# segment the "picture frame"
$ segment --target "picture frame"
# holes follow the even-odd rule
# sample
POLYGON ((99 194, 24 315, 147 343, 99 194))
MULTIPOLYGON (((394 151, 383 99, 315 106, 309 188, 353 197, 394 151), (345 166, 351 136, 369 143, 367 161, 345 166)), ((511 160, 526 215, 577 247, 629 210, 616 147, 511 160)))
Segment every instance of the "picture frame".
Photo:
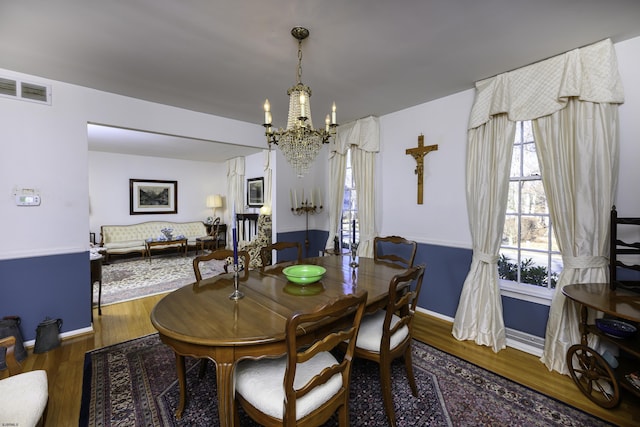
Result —
POLYGON ((178 185, 177 181, 156 180, 142 179, 129 179, 130 195, 130 215, 151 214, 176 214, 178 210, 177 195, 178 185))
POLYGON ((264 177, 260 177, 256 178, 247 179, 247 205, 250 207, 262 207, 264 204, 264 177))

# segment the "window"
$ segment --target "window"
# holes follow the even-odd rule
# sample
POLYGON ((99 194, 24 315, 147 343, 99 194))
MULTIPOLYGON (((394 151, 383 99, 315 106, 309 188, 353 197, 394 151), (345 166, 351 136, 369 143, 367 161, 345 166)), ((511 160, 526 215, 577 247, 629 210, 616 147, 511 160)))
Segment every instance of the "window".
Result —
POLYGON ((512 283, 519 287, 521 293, 536 293, 535 288, 554 289, 562 267, 562 259, 554 236, 546 198, 542 182, 533 134, 531 121, 517 122, 511 166, 508 200, 498 266, 499 278, 512 283))
POLYGON ((349 149, 347 153, 346 168, 343 203, 341 224, 339 232, 341 237, 340 242, 341 248, 351 249, 352 242, 359 242, 359 224, 357 216, 357 197, 351 164, 351 150, 349 149))

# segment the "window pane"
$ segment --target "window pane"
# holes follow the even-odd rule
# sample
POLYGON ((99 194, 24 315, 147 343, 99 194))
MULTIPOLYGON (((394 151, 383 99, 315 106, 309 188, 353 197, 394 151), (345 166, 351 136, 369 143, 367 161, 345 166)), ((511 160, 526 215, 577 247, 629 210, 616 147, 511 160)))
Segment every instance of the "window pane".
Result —
POLYGON ((522 146, 523 165, 522 176, 526 177, 535 176, 540 176, 540 169, 535 147, 535 144, 531 143, 527 143, 522 146))
POLYGON ((548 279, 548 256, 549 255, 535 252, 523 251, 521 253, 522 260, 520 266, 521 273, 520 282, 528 284, 546 287, 548 279))
POLYGON ((503 230, 502 243, 503 246, 517 246, 518 242, 518 216, 514 215, 507 215, 505 219, 505 225, 503 230))
POLYGON ((507 202, 506 213, 509 214, 518 213, 519 199, 519 191, 520 183, 517 181, 513 181, 509 183, 509 189, 507 202))
POLYGON ((533 180, 531 181, 522 181, 522 192, 521 209, 523 214, 536 213, 547 214, 547 202, 542 183, 540 180, 533 180))
POLYGON ((549 246, 548 237, 549 228, 548 225, 548 217, 535 216, 529 215, 522 215, 521 220, 521 247, 524 249, 535 249, 547 251, 549 246))
MULTIPOLYGON (((531 121, 523 121, 525 122, 521 122, 523 127, 522 136, 522 141, 525 142, 532 142, 534 141, 531 121)), ((517 138, 516 141, 520 141, 517 138)))
POLYGON ((521 151, 521 146, 517 145, 513 147, 512 158, 510 173, 510 178, 517 177, 521 177, 521 167, 520 163, 522 154, 521 151))

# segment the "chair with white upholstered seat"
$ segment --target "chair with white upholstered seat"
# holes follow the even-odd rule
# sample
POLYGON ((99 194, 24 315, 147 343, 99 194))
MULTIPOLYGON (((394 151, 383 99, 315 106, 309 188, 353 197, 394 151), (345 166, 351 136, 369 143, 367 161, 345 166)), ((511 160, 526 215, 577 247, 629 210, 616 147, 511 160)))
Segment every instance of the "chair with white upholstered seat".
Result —
MULTIPOLYGON (((286 330, 287 354, 277 359, 243 360, 237 364, 235 374, 236 405, 240 404, 248 415, 260 424, 267 426, 315 426, 324 424, 338 410, 339 426, 349 426, 349 391, 350 373, 355 341, 364 310, 367 293, 363 292, 358 296, 352 294, 330 301, 325 305, 309 313, 296 312, 287 319, 286 330), (305 329, 313 331, 311 323, 326 322, 326 328, 332 330, 314 337, 315 342, 309 343, 310 337, 304 335, 305 329), (329 352, 345 340, 351 341, 342 357, 329 352)), ((238 421, 237 406, 235 416, 238 421)))
POLYGON ((0 339, 0 350, 7 349, 5 358, 10 377, 0 380, 0 426, 19 426, 23 427, 44 426, 44 421, 48 400, 48 383, 46 370, 38 370, 22 373, 22 367, 15 357, 14 350, 16 341, 14 335, 0 339))
POLYGON ((422 264, 393 277, 390 282, 389 291, 389 297, 386 308, 364 317, 358 334, 354 356, 374 361, 379 364, 381 385, 384 404, 390 426, 396 426, 395 414, 391 386, 391 362, 398 357, 403 357, 407 375, 413 396, 417 397, 418 393, 413 371, 411 352, 412 333, 412 322, 423 280, 425 268, 422 264), (414 281, 416 286, 412 292, 411 287, 414 281))

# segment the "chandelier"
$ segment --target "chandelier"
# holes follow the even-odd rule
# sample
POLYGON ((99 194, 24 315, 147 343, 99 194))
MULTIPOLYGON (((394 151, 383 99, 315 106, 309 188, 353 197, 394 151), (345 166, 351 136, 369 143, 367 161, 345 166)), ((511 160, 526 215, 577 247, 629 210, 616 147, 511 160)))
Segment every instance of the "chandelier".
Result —
POLYGON ((310 101, 311 89, 301 82, 302 68, 302 41, 309 36, 309 30, 302 27, 294 27, 291 31, 292 36, 298 40, 298 56, 297 81, 295 85, 288 89, 289 101, 289 109, 286 129, 280 128, 276 129, 272 128, 272 119, 269 100, 265 100, 264 109, 264 124, 267 141, 270 149, 272 145, 278 145, 284 156, 300 177, 309 171, 310 164, 314 161, 323 144, 328 143, 331 136, 335 136, 337 126, 336 117, 336 106, 334 101, 331 113, 326 116, 324 129, 314 129, 311 117, 310 101))

